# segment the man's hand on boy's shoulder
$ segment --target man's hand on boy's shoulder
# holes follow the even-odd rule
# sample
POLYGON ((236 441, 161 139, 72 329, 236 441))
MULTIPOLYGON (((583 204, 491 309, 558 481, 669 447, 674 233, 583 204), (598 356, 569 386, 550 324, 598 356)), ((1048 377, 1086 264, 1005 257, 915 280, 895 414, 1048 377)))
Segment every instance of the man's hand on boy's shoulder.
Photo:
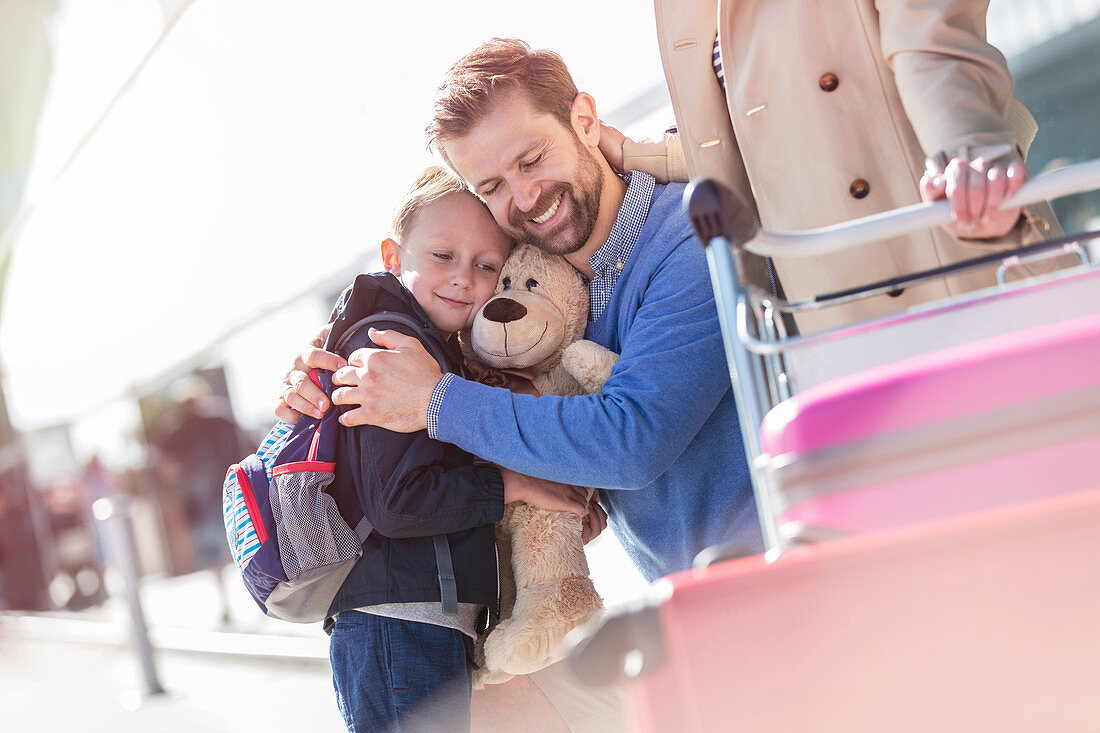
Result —
POLYGON ((317 418, 321 417, 328 408, 329 402, 322 390, 313 383, 308 374, 311 369, 322 369, 334 372, 347 365, 347 361, 338 355, 324 350, 321 346, 326 340, 330 325, 326 325, 308 347, 296 355, 293 365, 286 377, 277 400, 275 410, 276 418, 293 425, 304 414, 317 418))
POLYGON ((346 426, 373 425, 397 432, 408 433, 426 429, 428 407, 433 390, 443 375, 437 362, 416 338, 394 331, 380 331, 371 327, 369 334, 377 349, 359 349, 350 355, 348 365, 334 373, 333 383, 341 386, 332 393, 334 404, 357 406, 340 417, 340 422, 346 426))

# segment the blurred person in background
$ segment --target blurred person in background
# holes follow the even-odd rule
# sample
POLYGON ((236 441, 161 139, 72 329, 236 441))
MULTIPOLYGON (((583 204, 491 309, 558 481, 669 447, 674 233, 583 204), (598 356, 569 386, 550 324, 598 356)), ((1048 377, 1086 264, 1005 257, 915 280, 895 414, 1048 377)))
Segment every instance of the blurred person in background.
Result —
POLYGON ((51 583, 50 590, 55 603, 68 610, 77 611, 102 603, 107 597, 104 585, 104 565, 98 542, 97 530, 91 510, 92 497, 88 493, 84 477, 64 476, 53 481, 47 486, 44 497, 57 560, 57 574, 51 583))
MULTIPOLYGON (((4 548, 2 543, 0 543, 0 609, 7 609, 8 607, 5 595, 5 575, 4 571, 5 563, 4 548)), ((0 484, 0 526, 8 512, 8 508, 9 502, 6 495, 6 491, 4 486, 0 484)))
POLYGON ((227 400, 214 395, 208 383, 196 374, 177 383, 169 391, 174 406, 163 417, 155 430, 156 472, 166 487, 174 505, 165 508, 165 515, 180 512, 186 525, 189 550, 180 566, 187 570, 209 570, 215 573, 221 601, 223 622, 229 622, 228 598, 220 576, 220 569, 230 562, 222 516, 222 485, 227 468, 245 454, 238 426, 232 417, 227 400))

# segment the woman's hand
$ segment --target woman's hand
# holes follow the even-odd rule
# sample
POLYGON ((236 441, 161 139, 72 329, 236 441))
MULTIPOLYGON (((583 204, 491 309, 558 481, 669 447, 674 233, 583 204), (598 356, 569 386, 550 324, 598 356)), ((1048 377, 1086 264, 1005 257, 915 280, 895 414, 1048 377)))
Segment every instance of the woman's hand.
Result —
POLYGON ((600 126, 600 138, 598 144, 598 148, 614 171, 623 175, 624 158, 623 145, 626 138, 624 134, 617 129, 601 121, 600 126))
POLYGON ((1020 207, 998 210, 1002 201, 1015 195, 1029 176, 1025 163, 1017 160, 1006 166, 1001 163, 990 163, 982 157, 970 162, 958 156, 948 163, 942 173, 926 174, 920 179, 921 196, 926 202, 945 199, 951 201, 954 223, 945 227, 953 236, 969 239, 990 239, 1004 236, 1015 226, 1020 216, 1020 207))

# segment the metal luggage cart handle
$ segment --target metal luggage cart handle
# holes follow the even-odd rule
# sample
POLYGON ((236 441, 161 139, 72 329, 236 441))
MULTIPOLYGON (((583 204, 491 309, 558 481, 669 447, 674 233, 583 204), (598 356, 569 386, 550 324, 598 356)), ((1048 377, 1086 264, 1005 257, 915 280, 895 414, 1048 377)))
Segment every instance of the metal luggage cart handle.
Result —
POLYGON ((1011 268, 1020 267, 1064 254, 1075 254, 1083 265, 1090 261, 1078 242, 1064 244, 1061 250, 1047 251, 1041 251, 1028 254, 1018 254, 1004 259, 998 267, 996 274, 997 283, 1002 286, 1007 285, 1007 273, 1011 268))
MULTIPOLYGON (((947 200, 913 205, 817 229, 793 232, 777 232, 760 230, 755 237, 742 245, 747 251, 764 256, 803 257, 825 254, 946 224, 951 221, 951 208, 947 200)), ((1072 165, 1038 176, 1024 183, 1017 195, 1002 202, 1000 209, 1033 204, 1073 194, 1100 189, 1100 159, 1072 165)))

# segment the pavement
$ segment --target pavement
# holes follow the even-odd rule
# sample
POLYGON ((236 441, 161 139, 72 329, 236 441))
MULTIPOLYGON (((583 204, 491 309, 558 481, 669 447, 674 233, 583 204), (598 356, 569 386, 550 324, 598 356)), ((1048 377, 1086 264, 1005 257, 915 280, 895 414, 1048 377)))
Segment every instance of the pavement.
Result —
POLYGON ((272 733, 344 731, 332 692, 326 637, 319 624, 296 625, 265 618, 251 601, 232 568, 223 575, 229 591, 229 623, 223 623, 216 574, 207 572, 172 578, 150 577, 141 582, 141 597, 153 651, 154 680, 147 680, 130 635, 130 613, 120 591, 100 606, 77 612, 0 615, 0 729, 6 733, 79 731, 121 733, 238 733, 247 729, 272 733), (147 694, 158 682, 164 693, 147 694))
MULTIPOLYGON (((331 685, 327 638, 319 624, 290 624, 262 616, 231 565, 219 575, 207 571, 178 577, 145 577, 139 590, 153 652, 154 680, 147 679, 130 636, 131 618, 118 574, 108 573, 107 585, 111 595, 104 604, 78 612, 0 613, 0 731, 7 733, 47 733, 77 731, 92 733, 239 733, 244 730, 277 733, 344 731, 331 685), (223 618, 221 597, 226 599, 227 618, 223 618), (149 693, 158 684, 165 692, 149 693)), ((596 586, 611 607, 637 597, 646 587, 609 532, 588 546, 589 561, 596 586)))

